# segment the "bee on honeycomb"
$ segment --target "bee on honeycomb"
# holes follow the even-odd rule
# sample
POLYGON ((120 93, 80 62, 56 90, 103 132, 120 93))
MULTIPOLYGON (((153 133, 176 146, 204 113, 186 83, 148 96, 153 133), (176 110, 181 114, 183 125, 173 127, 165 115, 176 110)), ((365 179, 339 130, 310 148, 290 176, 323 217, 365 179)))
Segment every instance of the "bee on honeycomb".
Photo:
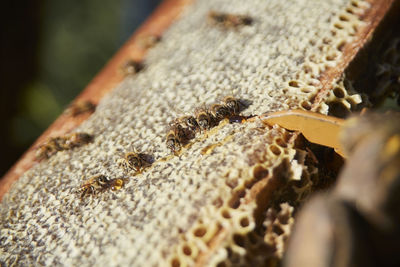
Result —
POLYGON ((199 130, 199 125, 195 117, 190 115, 188 115, 179 118, 172 122, 172 126, 174 124, 179 124, 186 128, 188 128, 190 131, 195 132, 199 130))
POLYGON ((144 67, 142 62, 136 60, 128 59, 121 65, 120 70, 121 72, 124 76, 133 75, 137 73, 141 70, 144 68, 142 67, 144 67))
POLYGON ((212 115, 207 108, 199 108, 195 110, 195 116, 197 123, 202 131, 207 130, 213 127, 214 123, 214 119, 212 115))
POLYGON ((193 134, 188 128, 184 128, 181 124, 174 124, 172 125, 171 125, 166 137, 166 144, 169 149, 174 153, 180 150, 182 146, 186 144, 193 136, 192 134, 193 134))
POLYGON ((80 187, 79 191, 81 194, 81 198, 82 198, 88 195, 97 195, 97 194, 105 191, 110 189, 114 191, 118 190, 122 188, 125 182, 123 178, 119 178, 111 179, 104 175, 100 174, 92 177, 85 181, 80 187))
POLYGON ((140 47, 144 49, 148 49, 154 46, 161 41, 161 36, 157 35, 142 35, 138 37, 137 41, 140 47))
POLYGON ((212 116, 214 117, 215 121, 219 122, 220 121, 231 116, 232 115, 231 111, 227 106, 219 104, 213 104, 209 109, 212 116))
POLYGON ((247 26, 252 24, 254 19, 249 16, 245 15, 232 14, 214 11, 213 10, 208 13, 208 20, 210 24, 215 25, 221 26, 227 29, 232 28, 237 28, 237 27, 246 25, 247 26))
POLYGON ((71 115, 74 117, 84 113, 91 113, 95 111, 96 107, 96 105, 92 102, 88 100, 81 100, 83 101, 78 101, 74 103, 67 108, 66 113, 67 115, 71 115))
POLYGON ((64 150, 70 149, 81 146, 90 142, 93 140, 93 136, 89 134, 81 132, 77 132, 79 133, 74 133, 70 135, 66 136, 64 146, 64 150))
POLYGON ((152 164, 152 160, 150 156, 144 153, 134 152, 129 152, 125 153, 123 161, 119 163, 124 167, 124 168, 129 170, 129 169, 133 170, 137 172, 141 172, 144 168, 148 167, 152 164))
POLYGON ((231 96, 228 96, 223 99, 223 102, 225 106, 229 111, 231 114, 232 115, 238 115, 241 110, 241 106, 243 105, 241 101, 240 100, 236 98, 231 96))
POLYGON ((49 138, 46 142, 38 147, 36 151, 36 159, 40 160, 50 157, 59 151, 67 150, 84 145, 92 141, 93 137, 89 134, 81 132, 75 133, 68 135, 49 138))

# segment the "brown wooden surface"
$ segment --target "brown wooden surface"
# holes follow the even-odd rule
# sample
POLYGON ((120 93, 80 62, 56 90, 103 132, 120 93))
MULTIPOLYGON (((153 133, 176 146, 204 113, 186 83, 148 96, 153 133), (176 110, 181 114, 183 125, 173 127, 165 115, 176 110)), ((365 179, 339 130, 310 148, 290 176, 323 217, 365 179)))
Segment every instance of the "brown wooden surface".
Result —
MULTIPOLYGON (((107 93, 115 87, 124 78, 118 68, 128 59, 142 60, 146 53, 146 49, 141 46, 139 40, 140 36, 155 35, 160 36, 179 15, 185 6, 192 2, 192 0, 164 0, 160 5, 144 23, 111 59, 99 73, 95 77, 74 101, 89 100, 97 104, 103 97, 107 93)), ((40 137, 35 142, 3 177, 0 181, 0 201, 11 186, 21 175, 35 164, 35 149, 50 137, 63 135, 74 129, 90 116, 90 114, 83 114, 76 117, 73 117, 64 113, 60 115, 40 137)))

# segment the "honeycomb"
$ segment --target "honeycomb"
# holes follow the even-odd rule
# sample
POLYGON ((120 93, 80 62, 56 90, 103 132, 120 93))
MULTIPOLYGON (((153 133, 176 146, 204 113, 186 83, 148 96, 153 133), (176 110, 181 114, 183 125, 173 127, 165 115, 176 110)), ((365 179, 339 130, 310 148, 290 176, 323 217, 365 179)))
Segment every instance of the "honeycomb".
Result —
POLYGON ((360 107, 359 104, 367 105, 369 103, 363 99, 362 95, 358 94, 353 87, 351 82, 346 79, 344 74, 340 79, 333 84, 332 89, 327 94, 324 101, 318 107, 318 111, 321 113, 325 113, 334 116, 343 118, 348 117, 351 113, 353 111, 360 107))
POLYGON ((395 1, 392 7, 386 15, 381 24, 375 31, 374 36, 349 65, 346 71, 346 78, 347 87, 352 87, 357 91, 362 93, 363 102, 362 106, 369 108, 377 109, 383 111, 393 109, 399 109, 400 105, 400 100, 399 96, 400 88, 400 31, 397 26, 400 22, 400 5, 398 1, 395 1))
POLYGON ((240 265, 245 266, 255 265, 258 266, 267 264, 268 265, 276 265, 282 257, 285 250, 287 241, 291 232, 292 227, 294 223, 294 219, 293 215, 294 207, 287 203, 281 203, 279 208, 268 208, 265 214, 265 219, 261 225, 245 235, 236 234, 233 241, 235 245, 240 247, 245 250, 245 254, 241 255, 234 246, 226 246, 227 256, 224 260, 217 264, 217 266, 236 266, 240 265))
MULTIPOLYGON (((92 116, 75 130, 94 134, 94 141, 84 146, 59 152, 34 166, 21 177, 4 197, 0 207, 0 262, 6 265, 129 266, 232 266, 253 264, 274 266, 279 263, 294 219, 293 214, 319 181, 319 171, 298 136, 278 127, 267 127, 256 116, 241 123, 231 123, 225 119, 215 127, 195 137, 175 155, 165 146, 165 136, 170 122, 179 117, 190 114, 200 105, 207 106, 228 95, 247 100, 250 104, 241 114, 247 116, 294 108, 310 109, 321 85, 319 78, 323 72, 340 61, 344 44, 352 41, 356 32, 366 24, 359 18, 369 7, 368 1, 329 0, 325 1, 199 0, 192 4, 162 37, 162 41, 151 49, 141 71, 128 77, 100 102, 92 116), (76 191, 87 178, 100 174, 115 179, 125 179, 124 188, 81 199, 76 191), (214 26, 206 21, 210 10, 227 13, 249 15, 253 20, 252 24, 232 30, 214 26), (139 151, 150 155, 155 161, 141 172, 128 172, 120 166, 121 155, 128 151, 139 151)), ((329 103, 338 101, 351 111, 361 100, 355 95, 339 81, 334 81, 333 94, 328 95, 320 112, 327 113, 331 107, 329 103)))

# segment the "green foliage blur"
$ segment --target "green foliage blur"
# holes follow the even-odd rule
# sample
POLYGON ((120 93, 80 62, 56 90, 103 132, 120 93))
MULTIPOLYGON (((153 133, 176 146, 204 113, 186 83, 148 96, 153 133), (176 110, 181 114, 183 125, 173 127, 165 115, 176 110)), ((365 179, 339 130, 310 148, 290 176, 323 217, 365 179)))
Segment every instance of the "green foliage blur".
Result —
POLYGON ((27 144, 32 142, 62 111, 68 104, 85 86, 117 49, 120 44, 118 40, 120 33, 120 1, 107 0, 99 2, 94 0, 78 1, 57 1, 45 1, 38 50, 38 72, 36 77, 25 86, 19 99, 20 110, 13 120, 11 127, 13 131, 13 142, 27 144))
POLYGON ((1 177, 19 157, 85 87, 91 80, 160 2, 159 0, 105 0, 101 1, 89 0, 74 1, 54 0, 43 1, 31 0, 24 5, 16 3, 6 3, 4 9, 8 11, 4 29, 1 30, 2 39, 7 41, 0 46, 2 59, 0 72, 2 84, 0 94, 0 117, 3 129, 0 136, 1 155, 0 168, 1 177))

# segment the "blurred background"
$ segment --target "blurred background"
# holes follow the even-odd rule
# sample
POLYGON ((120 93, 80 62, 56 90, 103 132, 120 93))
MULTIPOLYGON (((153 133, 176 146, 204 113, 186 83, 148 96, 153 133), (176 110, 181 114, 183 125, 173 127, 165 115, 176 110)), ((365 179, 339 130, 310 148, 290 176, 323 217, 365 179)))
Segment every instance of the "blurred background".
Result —
POLYGON ((0 55, 0 118, 1 122, 0 141, 0 178, 12 165, 35 140, 60 114, 68 105, 85 87, 96 74, 162 0, 74 0, 70 1, 60 0, 31 0, 27 1, 6 1, 2 3, 0 55))

